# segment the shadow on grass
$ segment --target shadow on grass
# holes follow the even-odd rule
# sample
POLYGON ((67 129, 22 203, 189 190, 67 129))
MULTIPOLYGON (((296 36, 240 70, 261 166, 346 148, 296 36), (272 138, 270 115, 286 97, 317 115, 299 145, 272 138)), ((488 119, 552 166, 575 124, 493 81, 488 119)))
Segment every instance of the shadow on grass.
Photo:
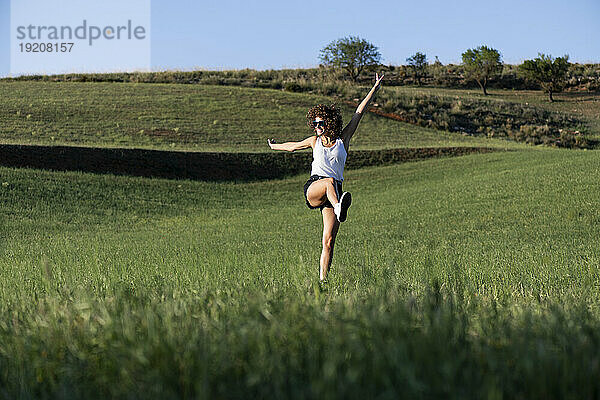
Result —
MULTIPOLYGON (((309 152, 287 153, 278 152, 268 153, 232 153, 186 152, 133 149, 117 149, 59 146, 0 145, 0 165, 6 167, 29 168, 62 171, 76 171, 134 176, 211 181, 246 181, 281 178, 302 173, 309 173, 313 154, 309 152)), ((457 156, 476 153, 489 153, 497 149, 475 147, 439 147, 435 148, 408 148, 366 151, 350 151, 346 165, 349 170, 368 166, 385 165, 437 157, 457 156)))

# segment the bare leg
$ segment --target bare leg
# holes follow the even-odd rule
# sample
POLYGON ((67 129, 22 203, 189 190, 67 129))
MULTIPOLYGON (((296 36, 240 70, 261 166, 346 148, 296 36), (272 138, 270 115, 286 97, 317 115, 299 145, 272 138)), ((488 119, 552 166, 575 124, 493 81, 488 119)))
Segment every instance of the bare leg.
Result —
POLYGON ((323 208, 322 212, 323 218, 323 239, 322 243, 323 247, 320 259, 320 280, 322 281, 326 279, 332 260, 335 240, 340 224, 337 219, 332 208, 323 208))
POLYGON ((338 196, 335 190, 333 178, 325 178, 314 182, 310 185, 307 191, 307 198, 312 207, 317 207, 321 205, 327 200, 333 205, 339 202, 338 196))

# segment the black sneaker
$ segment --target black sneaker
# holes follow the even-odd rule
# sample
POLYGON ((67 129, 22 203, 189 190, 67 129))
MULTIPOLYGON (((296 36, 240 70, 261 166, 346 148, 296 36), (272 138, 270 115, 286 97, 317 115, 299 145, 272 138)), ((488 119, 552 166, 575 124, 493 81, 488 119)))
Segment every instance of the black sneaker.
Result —
POLYGON ((352 198, 351 193, 347 192, 344 192, 341 197, 340 202, 341 206, 340 207, 340 211, 338 217, 338 221, 340 222, 344 222, 347 218, 347 212, 352 202, 352 198))

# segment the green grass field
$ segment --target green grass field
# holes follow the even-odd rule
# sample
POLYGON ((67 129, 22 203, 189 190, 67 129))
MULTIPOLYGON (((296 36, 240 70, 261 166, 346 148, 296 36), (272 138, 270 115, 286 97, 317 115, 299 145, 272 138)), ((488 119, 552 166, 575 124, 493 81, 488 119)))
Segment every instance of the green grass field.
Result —
MULTIPOLYGON (((321 96, 286 92, 280 90, 200 85, 165 84, 45 82, 13 82, 1 81, 0 89, 0 141, 4 143, 23 144, 40 144, 146 148, 202 151, 267 152, 266 139, 272 137, 282 141, 303 139, 312 134, 306 125, 305 114, 310 107, 321 102, 330 103, 336 99, 321 96)), ((406 147, 476 146, 519 148, 524 147, 509 141, 470 137, 416 126, 369 114, 362 120, 360 129, 353 140, 353 149, 376 149, 406 147)), ((344 121, 348 122, 354 109, 338 101, 343 113, 344 121)))
POLYGON ((306 209, 300 189, 307 176, 251 183, 206 183, 0 168, 1 229, 0 284, 0 396, 4 398, 241 398, 256 397, 315 398, 593 398, 599 394, 600 315, 599 311, 599 161, 595 151, 540 150, 477 155, 347 171, 345 187, 355 196, 348 221, 341 226, 328 289, 322 292, 317 286, 321 230, 320 213, 306 209))
MULTIPOLYGON (((600 272, 599 160, 595 151, 570 151, 439 131, 367 113, 351 146, 356 150, 410 147, 481 146, 517 150, 345 171, 345 188, 354 194, 349 220, 340 227, 329 284, 324 291, 317 285, 322 223, 320 213, 306 209, 301 190, 307 176, 255 182, 205 182, 0 168, 0 398, 383 398, 491 398, 596 398, 600 396, 600 272)), ((0 143, 267 153, 266 137, 295 141, 310 135, 304 117, 309 106, 335 98, 267 89, 209 85, 0 81, 0 143)), ((486 121, 486 106, 498 114, 494 124, 513 118, 537 118, 549 110, 556 126, 576 116, 589 139, 600 139, 600 124, 596 94, 556 94, 557 103, 549 104, 541 92, 494 90, 485 99, 478 91, 431 88, 385 87, 380 110, 395 107, 394 98, 423 117, 439 106, 452 105, 438 122, 458 116, 486 121)), ((354 111, 338 98, 346 122, 354 111)), ((361 88, 339 86, 346 95, 361 88)))

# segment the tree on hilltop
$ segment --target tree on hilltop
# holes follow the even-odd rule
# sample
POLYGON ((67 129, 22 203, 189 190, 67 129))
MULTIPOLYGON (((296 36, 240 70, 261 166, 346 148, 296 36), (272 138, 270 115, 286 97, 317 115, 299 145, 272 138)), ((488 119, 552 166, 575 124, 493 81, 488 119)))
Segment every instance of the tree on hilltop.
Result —
POLYGON ((427 58, 425 54, 418 52, 412 56, 406 59, 407 63, 412 70, 418 85, 420 86, 422 78, 426 77, 428 64, 427 58))
POLYGON ((488 95, 486 90, 488 82, 502 73, 503 66, 500 53, 495 49, 489 48, 486 46, 480 46, 474 49, 469 49, 462 54, 462 59, 465 70, 466 77, 469 79, 474 79, 479 85, 482 88, 484 95, 488 95))
POLYGON ((333 41, 320 51, 320 58, 324 65, 345 70, 353 81, 356 82, 362 71, 367 67, 379 65, 381 57, 377 47, 365 40, 358 37, 350 36, 333 41))
POLYGON ((519 67, 520 73, 526 77, 538 83, 545 92, 549 94, 549 101, 553 103, 553 92, 559 92, 563 89, 567 79, 567 73, 569 68, 568 55, 561 57, 554 58, 550 55, 539 53, 538 57, 533 60, 526 60, 519 67))

